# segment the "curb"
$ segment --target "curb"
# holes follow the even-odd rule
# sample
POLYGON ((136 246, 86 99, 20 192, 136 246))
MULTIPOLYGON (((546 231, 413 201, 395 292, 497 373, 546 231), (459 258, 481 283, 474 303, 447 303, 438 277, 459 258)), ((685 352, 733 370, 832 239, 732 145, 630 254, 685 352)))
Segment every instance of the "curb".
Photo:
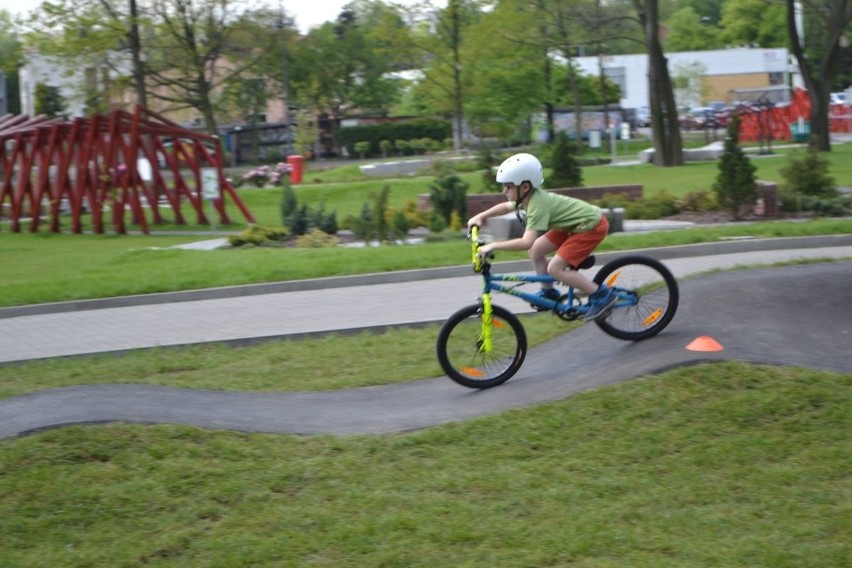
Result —
MULTIPOLYGON (((36 315, 169 303, 230 298, 244 296, 315 290, 343 287, 407 282, 421 280, 467 276, 472 273, 469 265, 457 266, 299 280, 234 286, 75 301, 28 305, 0 308, 0 319, 36 315)), ((735 240, 666 247, 595 253, 600 265, 616 257, 632 254, 640 254, 660 260, 745 252, 792 249, 808 249, 852 245, 852 234, 822 236, 735 240)), ((527 259, 494 263, 494 267, 503 272, 523 272, 532 269, 527 259)))

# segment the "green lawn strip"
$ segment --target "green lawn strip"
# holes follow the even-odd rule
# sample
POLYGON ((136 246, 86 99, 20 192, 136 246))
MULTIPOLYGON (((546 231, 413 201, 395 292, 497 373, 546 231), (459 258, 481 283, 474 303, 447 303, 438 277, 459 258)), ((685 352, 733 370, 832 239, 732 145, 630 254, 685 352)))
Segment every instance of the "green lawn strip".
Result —
MULTIPOLYGON (((146 349, 117 354, 102 354, 80 357, 40 360, 0 365, 0 399, 45 389, 87 384, 147 384, 189 388, 237 391, 308 391, 331 390, 405 382, 443 375, 435 356, 435 341, 440 325, 431 324, 415 328, 399 328, 379 333, 334 334, 306 339, 275 340, 242 347, 234 347, 223 344, 202 344, 183 347, 146 349)), ((581 325, 563 321, 550 314, 526 314, 521 317, 531 347, 546 341, 581 325)))
MULTIPOLYGON (((258 283, 460 265, 468 262, 469 248, 460 234, 455 240, 410 246, 388 246, 357 249, 339 247, 320 249, 281 248, 244 248, 209 251, 169 249, 171 245, 206 239, 199 236, 113 236, 56 234, 2 233, 0 237, 0 255, 3 259, 3 277, 0 281, 0 307, 258 283)), ((717 241, 726 237, 744 237, 761 238, 842 234, 852 231, 849 219, 817 219, 806 222, 779 221, 728 226, 698 227, 682 230, 613 234, 604 241, 599 251, 616 251, 717 241)), ((498 260, 526 259, 526 252, 502 253, 498 260)))
POLYGON ((566 400, 405 434, 347 437, 246 434, 173 426, 111 425, 67 427, 0 442, 0 565, 68 567, 97 566, 221 567, 264 566, 555 566, 602 567, 810 566, 846 568, 850 554, 848 480, 851 375, 731 363, 689 367, 580 394, 566 400))

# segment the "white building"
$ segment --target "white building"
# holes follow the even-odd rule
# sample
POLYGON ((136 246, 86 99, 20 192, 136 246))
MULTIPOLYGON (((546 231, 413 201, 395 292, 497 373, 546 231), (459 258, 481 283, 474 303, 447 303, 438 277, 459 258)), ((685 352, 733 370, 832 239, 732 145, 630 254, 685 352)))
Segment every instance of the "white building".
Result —
MULTIPOLYGON (((771 87, 798 86, 797 67, 793 64, 786 48, 737 48, 724 50, 679 52, 667 53, 670 75, 674 78, 681 69, 698 69, 703 79, 701 88, 690 89, 688 93, 677 93, 679 105, 691 107, 705 105, 711 101, 735 102, 734 91, 771 87)), ((648 54, 632 54, 626 55, 604 56, 603 61, 604 74, 622 89, 620 103, 623 108, 639 108, 649 106, 648 54)), ((574 61, 586 75, 599 76, 600 61, 597 56, 578 57, 574 61)))
MULTIPOLYGON (((30 48, 25 53, 25 64, 19 69, 19 86, 21 109, 21 114, 35 116, 35 94, 38 83, 57 88, 59 93, 64 99, 67 106, 65 113, 69 118, 87 116, 86 101, 87 94, 92 92, 109 93, 118 74, 115 65, 105 62, 95 63, 87 62, 81 57, 74 66, 69 66, 60 58, 53 58, 40 54, 37 50, 30 48)), ((128 58, 113 53, 111 56, 120 60, 128 58)), ((125 65, 125 76, 130 75, 129 65, 125 65)))

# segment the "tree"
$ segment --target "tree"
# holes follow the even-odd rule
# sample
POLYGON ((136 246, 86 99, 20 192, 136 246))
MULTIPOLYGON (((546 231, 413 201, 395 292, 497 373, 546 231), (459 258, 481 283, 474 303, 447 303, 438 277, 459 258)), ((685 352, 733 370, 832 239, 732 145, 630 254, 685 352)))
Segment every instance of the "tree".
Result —
POLYGON ((699 106, 706 95, 708 91, 707 85, 704 79, 707 71, 706 66, 698 62, 695 61, 687 63, 683 62, 674 65, 674 73, 672 79, 673 85, 675 92, 675 97, 678 107, 692 107, 699 106))
POLYGON ((785 9, 783 5, 765 0, 727 0, 722 9, 722 39, 729 45, 755 47, 786 47, 788 41, 785 25, 785 9))
POLYGON ((66 102, 60 93, 58 87, 38 83, 35 88, 35 113, 38 115, 45 115, 51 117, 58 117, 62 116, 66 109, 66 102))
POLYGON ((668 61, 664 54, 663 48, 659 34, 659 15, 658 0, 632 0, 638 18, 644 32, 644 37, 649 59, 649 106, 651 115, 654 144, 654 163, 659 166, 678 166, 683 164, 682 140, 672 82, 668 69, 668 61))
POLYGON ((571 6, 563 0, 536 0, 534 5, 542 24, 542 37, 549 43, 547 51, 552 49, 557 50, 567 63, 567 83, 572 94, 572 100, 575 119, 574 139, 581 145, 583 125, 579 118, 582 114, 582 101, 579 87, 578 72, 573 62, 574 57, 578 54, 578 46, 582 44, 585 39, 581 34, 582 27, 574 24, 574 14, 577 6, 571 6))
POLYGON ((544 56, 542 49, 526 40, 516 31, 526 26, 531 17, 529 11, 520 11, 510 2, 500 2, 491 13, 484 14, 466 30, 463 58, 468 61, 475 61, 477 65, 467 65, 464 76, 466 92, 464 114, 470 125, 472 133, 481 138, 527 139, 525 133, 521 133, 530 114, 538 112, 546 96, 547 81, 544 75, 542 63, 544 56))
MULTIPOLYGON (((31 13, 24 23, 26 42, 44 56, 50 57, 52 62, 60 62, 68 70, 91 69, 98 75, 98 79, 79 86, 72 97, 84 99, 87 109, 97 111, 109 106, 111 101, 118 93, 111 90, 111 86, 116 87, 116 91, 124 89, 127 79, 133 77, 131 46, 135 45, 128 37, 131 28, 127 0, 54 0, 42 3, 39 10, 31 13)), ((144 100, 144 94, 137 93, 137 100, 144 100)))
POLYGON ((739 144, 739 136, 740 120, 739 115, 735 114, 728 124, 724 150, 719 163, 719 172, 713 187, 719 204, 730 212, 736 219, 740 218, 744 208, 755 204, 759 196, 755 176, 756 167, 750 161, 739 144))
POLYGON ((465 32, 475 21, 479 14, 472 0, 448 0, 447 8, 437 11, 434 19, 417 24, 412 37, 415 47, 421 52, 426 63, 424 80, 418 83, 417 91, 425 105, 430 111, 451 116, 453 124, 453 148, 457 150, 461 149, 465 123, 465 77, 466 69, 464 55, 465 32))
POLYGON ((672 52, 708 50, 721 47, 719 29, 703 19, 692 7, 686 6, 676 11, 667 21, 668 32, 665 41, 665 46, 667 50, 672 52))
MULTIPOLYGON (((255 49, 263 35, 256 32, 263 27, 254 26, 254 33, 239 36, 236 32, 247 27, 252 20, 240 17, 246 14, 239 0, 153 0, 137 6, 138 0, 54 0, 43 4, 41 10, 32 14, 27 23, 29 27, 28 39, 42 54, 64 58, 69 68, 84 66, 108 67, 113 84, 122 86, 128 78, 132 79, 140 104, 155 98, 161 103, 161 110, 195 109, 202 115, 207 132, 217 133, 217 116, 228 102, 221 94, 226 84, 234 78, 255 75, 254 67, 267 50, 255 49), (146 30, 144 37, 137 30, 143 23, 146 30), (138 79, 144 75, 144 84, 138 79)), ((93 102, 95 93, 85 94, 93 102)))
POLYGON ((202 115, 206 131, 214 135, 219 131, 216 116, 217 94, 229 80, 250 71, 260 56, 247 49, 237 55, 235 47, 230 43, 236 28, 236 13, 238 4, 236 0, 153 0, 151 7, 152 17, 156 23, 155 32, 149 43, 152 54, 147 61, 147 77, 154 87, 151 92, 152 97, 178 108, 188 106, 195 109, 202 115))
POLYGON ((566 132, 560 132, 557 136, 552 151, 550 162, 552 173, 548 180, 548 186, 556 188, 564 188, 582 187, 582 170, 576 159, 577 149, 577 144, 569 140, 566 132))
POLYGON ((397 10, 378 2, 354 2, 345 6, 334 22, 328 22, 310 31, 293 49, 292 81, 295 98, 302 107, 307 107, 336 118, 353 113, 360 113, 386 116, 400 99, 403 82, 392 73, 408 67, 410 47, 404 46, 408 32, 397 10))
POLYGON ((791 51, 795 57, 806 86, 811 106, 810 126, 811 130, 811 144, 820 151, 831 151, 829 131, 829 97, 835 78, 840 66, 842 55, 841 40, 852 22, 852 3, 847 0, 802 0, 803 15, 809 35, 808 48, 804 47, 797 25, 796 0, 786 0, 787 26, 791 51))

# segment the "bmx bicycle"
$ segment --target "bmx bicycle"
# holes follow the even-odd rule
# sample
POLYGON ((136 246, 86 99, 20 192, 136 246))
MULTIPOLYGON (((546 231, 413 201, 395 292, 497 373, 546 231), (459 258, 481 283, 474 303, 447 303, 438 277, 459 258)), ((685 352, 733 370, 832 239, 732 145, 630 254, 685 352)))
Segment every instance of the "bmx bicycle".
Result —
MULTIPOLYGON (((479 248, 485 244, 479 238, 478 227, 473 226, 468 234, 471 244, 473 270, 483 276, 483 289, 477 303, 461 308, 444 323, 437 338, 437 358, 444 372, 455 382, 469 388, 484 389, 500 385, 515 375, 523 363, 527 352, 526 334, 519 318, 507 309, 492 303, 492 292, 508 294, 523 300, 566 321, 582 318, 589 310, 588 300, 571 287, 555 301, 520 289, 524 283, 556 282, 550 275, 491 273, 493 254, 486 256, 479 254, 479 248)), ((593 281, 598 284, 604 283, 615 291, 618 299, 608 310, 593 320, 598 327, 610 336, 627 341, 637 341, 650 338, 661 332, 672 320, 678 307, 679 291, 674 275, 657 259, 638 255, 624 255, 606 263, 594 276, 593 281)), ((586 269, 594 266, 595 258, 592 254, 577 269, 586 269)))

